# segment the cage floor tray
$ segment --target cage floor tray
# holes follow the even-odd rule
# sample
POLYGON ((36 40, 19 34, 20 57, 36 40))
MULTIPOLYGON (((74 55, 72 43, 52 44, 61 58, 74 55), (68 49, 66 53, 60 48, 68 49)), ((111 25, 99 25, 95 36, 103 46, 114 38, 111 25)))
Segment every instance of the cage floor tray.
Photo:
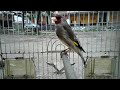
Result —
POLYGON ((33 60, 34 59, 28 59, 30 58, 26 59, 27 58, 23 59, 16 59, 18 60, 10 59, 6 59, 5 62, 4 77, 4 78, 8 79, 6 78, 15 78, 18 79, 16 78, 20 79, 24 78, 22 79, 26 78, 24 79, 31 78, 35 78, 35 66, 33 60))

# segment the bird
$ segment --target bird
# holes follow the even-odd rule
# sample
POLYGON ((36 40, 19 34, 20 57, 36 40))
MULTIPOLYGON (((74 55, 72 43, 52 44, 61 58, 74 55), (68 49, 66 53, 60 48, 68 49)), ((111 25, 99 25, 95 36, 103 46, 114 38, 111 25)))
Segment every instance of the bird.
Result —
POLYGON ((54 21, 56 25, 56 34, 60 41, 68 47, 68 49, 73 51, 77 53, 81 58, 83 62, 85 67, 86 67, 86 64, 87 60, 84 60, 83 53, 82 52, 86 53, 82 46, 81 46, 80 42, 74 33, 70 25, 69 25, 64 17, 60 15, 55 15, 54 17, 56 18, 52 21, 54 21))

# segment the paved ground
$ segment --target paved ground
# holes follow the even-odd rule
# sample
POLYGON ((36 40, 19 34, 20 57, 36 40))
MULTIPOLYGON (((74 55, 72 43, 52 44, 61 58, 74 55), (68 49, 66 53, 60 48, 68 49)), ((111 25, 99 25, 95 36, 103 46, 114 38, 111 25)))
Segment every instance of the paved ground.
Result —
MULTIPOLYGON (((37 78, 55 78, 59 79, 61 78, 65 78, 65 74, 62 74, 58 75, 52 72, 55 72, 55 69, 52 67, 46 64, 46 62, 55 63, 60 70, 63 66, 62 60, 60 58, 60 54, 59 52, 65 48, 64 45, 60 45, 62 44, 55 35, 54 31, 53 33, 47 33, 43 34, 36 36, 38 35, 0 35, 1 41, 2 52, 7 54, 7 58, 13 58, 17 56, 21 56, 23 55, 22 53, 25 52, 24 57, 28 58, 29 57, 34 57, 35 62, 36 66, 37 78), (20 53, 21 54, 14 54, 16 53, 20 53), (54 51, 58 51, 58 52, 52 52, 54 51), (48 54, 47 51, 47 49, 48 50, 48 54), (48 49, 47 48, 48 46, 48 49)), ((114 56, 118 56, 118 52, 120 48, 120 31, 101 31, 99 32, 76 32, 77 36, 79 39, 83 47, 87 53, 83 53, 84 57, 88 56, 91 57, 98 57, 104 55, 114 56)), ((73 63, 75 62, 74 69, 78 77, 79 78, 83 78, 83 70, 80 57, 75 53, 71 52, 72 53, 69 53, 70 62, 73 63)), ((5 54, 2 56, 6 57, 6 55, 5 54)))

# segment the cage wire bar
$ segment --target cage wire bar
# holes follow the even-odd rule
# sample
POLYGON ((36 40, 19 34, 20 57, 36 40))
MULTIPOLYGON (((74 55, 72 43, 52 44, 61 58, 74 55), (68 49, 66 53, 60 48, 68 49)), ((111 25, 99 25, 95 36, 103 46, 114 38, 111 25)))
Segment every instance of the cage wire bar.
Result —
MULTIPOLYGON (((0 11, 0 45, 1 52, 0 54, 6 59, 16 58, 17 57, 32 58, 34 59, 36 79, 66 79, 63 61, 61 60, 60 56, 60 52, 68 47, 64 46, 57 37, 55 33, 55 25, 53 21, 52 22, 53 15, 57 12, 53 11, 0 11)), ((85 76, 87 75, 84 74, 90 70, 90 75, 91 79, 96 79, 94 78, 99 77, 95 74, 99 72, 95 71, 100 69, 96 68, 100 65, 97 62, 96 58, 101 58, 99 63, 103 63, 102 62, 103 59, 100 57, 104 57, 106 56, 112 58, 111 65, 110 73, 111 77, 109 78, 116 78, 116 79, 120 78, 119 59, 120 61, 120 11, 58 11, 58 13, 64 16, 74 32, 80 41, 80 42, 86 53, 83 53, 84 58, 86 59, 88 55, 88 63, 90 63, 90 67, 89 67, 85 70, 83 66, 81 58, 74 52, 72 52, 72 51, 68 53, 69 59, 72 66, 78 79, 81 79, 88 78, 89 75, 85 76)), ((100 73, 104 72, 105 73, 104 67, 101 67, 103 71, 100 73)), ((107 78, 107 76, 103 75, 105 76, 101 78, 107 78)), ((26 73, 28 73, 28 69, 26 69, 26 73)), ((2 61, 2 57, 1 59, 0 61, 2 61)), ((27 63, 25 67, 27 67, 27 63)), ((30 67, 31 71, 32 67, 30 67)))

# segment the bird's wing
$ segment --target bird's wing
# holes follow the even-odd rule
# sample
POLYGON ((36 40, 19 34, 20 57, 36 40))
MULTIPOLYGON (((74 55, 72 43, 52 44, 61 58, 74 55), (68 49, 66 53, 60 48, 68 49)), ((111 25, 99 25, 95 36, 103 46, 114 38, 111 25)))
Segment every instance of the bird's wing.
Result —
POLYGON ((70 39, 74 42, 75 46, 76 46, 81 50, 84 52, 85 52, 81 45, 80 46, 80 41, 78 40, 76 36, 72 30, 72 29, 68 23, 67 24, 67 20, 66 22, 63 18, 62 21, 63 19, 62 23, 63 27, 66 31, 70 39))
POLYGON ((64 28, 62 24, 58 24, 60 25, 56 25, 56 30, 57 28, 56 33, 56 34, 61 41, 66 45, 69 47, 74 47, 75 44, 73 40, 70 39, 70 37, 67 32, 64 28))
POLYGON ((84 50, 80 45, 79 41, 76 39, 71 39, 70 33, 69 35, 67 31, 62 24, 58 24, 60 25, 56 25, 56 29, 57 27, 56 33, 59 39, 66 45, 70 48, 73 49, 74 48, 75 50, 75 46, 81 50, 85 52, 84 50))
POLYGON ((62 19, 60 20, 62 20, 61 24, 62 24, 64 28, 67 32, 71 40, 76 41, 77 41, 76 44, 78 42, 80 45, 80 42, 77 38, 71 27, 67 22, 63 16, 62 19))
POLYGON ((77 39, 76 36, 72 30, 72 29, 65 19, 64 18, 60 19, 62 20, 61 24, 62 24, 64 28, 67 32, 70 37, 71 40, 77 39))

